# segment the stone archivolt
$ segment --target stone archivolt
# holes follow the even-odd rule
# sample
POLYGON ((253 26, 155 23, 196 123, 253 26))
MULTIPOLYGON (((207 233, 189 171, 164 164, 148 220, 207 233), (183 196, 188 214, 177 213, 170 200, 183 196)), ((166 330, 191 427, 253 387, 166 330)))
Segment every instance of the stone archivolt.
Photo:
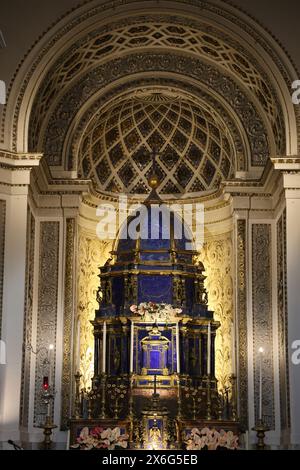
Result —
POLYGON ((173 17, 147 15, 128 19, 103 26, 80 39, 61 55, 60 59, 51 67, 37 95, 31 119, 31 126, 32 132, 31 145, 34 149, 38 142, 38 136, 49 112, 49 108, 53 106, 53 99, 58 99, 85 74, 89 74, 100 65, 110 61, 117 56, 128 57, 138 51, 142 54, 155 50, 160 54, 167 49, 175 55, 179 52, 191 57, 195 57, 211 64, 217 65, 217 69, 229 76, 237 83, 244 86, 252 93, 253 101, 260 105, 262 110, 266 115, 275 137, 277 154, 284 150, 283 125, 283 119, 276 94, 265 73, 254 57, 239 43, 223 31, 212 26, 208 23, 199 23, 183 17, 173 17))
MULTIPOLYGON (((151 15, 139 16, 100 26, 74 42, 50 68, 37 93, 31 114, 29 136, 29 145, 33 149, 42 147, 50 166, 64 166, 65 170, 77 171, 78 158, 82 159, 78 146, 78 133, 84 131, 87 124, 78 124, 87 110, 103 107, 112 99, 117 101, 120 83, 126 81, 129 88, 133 79, 140 75, 140 82, 136 88, 142 88, 146 76, 151 74, 153 79, 164 81, 166 73, 178 83, 177 95, 182 97, 182 82, 189 83, 190 95, 193 96, 192 82, 196 80, 209 97, 206 101, 216 100, 226 112, 221 113, 225 124, 230 130, 235 143, 235 150, 239 155, 238 159, 249 160, 245 165, 237 161, 234 170, 246 171, 248 166, 263 166, 270 154, 284 152, 285 146, 283 119, 277 96, 265 72, 250 52, 226 32, 216 28, 207 22, 196 22, 181 16, 151 15), (242 133, 242 146, 237 141, 236 136, 242 133)), ((190 192, 201 192, 218 186, 220 181, 229 177, 228 159, 222 159, 223 170, 215 172, 208 161, 203 178, 189 179, 190 167, 181 168, 181 174, 185 175, 184 181, 179 181, 174 174, 167 176, 160 189, 162 194, 179 194, 188 183, 190 192), (218 173, 218 177, 210 177, 218 173)), ((119 192, 125 184, 122 175, 126 175, 125 187, 130 179, 132 193, 145 194, 148 188, 145 177, 138 185, 136 179, 143 176, 132 161, 126 167, 109 182, 105 179, 104 186, 97 177, 92 178, 98 191, 119 192)), ((114 159, 121 162, 124 155, 128 158, 132 157, 132 151, 121 145, 119 150, 116 146, 114 159)), ((154 132, 145 148, 159 146, 162 137, 165 144, 166 138, 154 132)), ((103 170, 112 172, 112 165, 102 161, 103 170)), ((119 135, 123 143, 127 135, 119 135)), ((80 174, 89 173, 90 167, 80 174)))
POLYGON ((260 166, 266 163, 267 159, 275 144, 273 139, 271 129, 267 127, 257 108, 246 95, 238 84, 229 77, 222 74, 217 68, 198 59, 185 56, 179 57, 166 54, 154 54, 138 54, 128 57, 115 59, 94 69, 86 76, 82 77, 80 81, 63 96, 50 116, 49 122, 45 127, 45 133, 43 146, 49 165, 60 165, 66 137, 73 121, 78 122, 81 108, 98 92, 100 84, 103 88, 121 79, 128 81, 135 75, 142 77, 146 72, 158 77, 163 73, 167 73, 173 76, 185 77, 187 80, 198 81, 201 76, 201 85, 206 89, 213 89, 219 100, 226 103, 239 126, 244 126, 252 156, 251 164, 255 166, 260 166))

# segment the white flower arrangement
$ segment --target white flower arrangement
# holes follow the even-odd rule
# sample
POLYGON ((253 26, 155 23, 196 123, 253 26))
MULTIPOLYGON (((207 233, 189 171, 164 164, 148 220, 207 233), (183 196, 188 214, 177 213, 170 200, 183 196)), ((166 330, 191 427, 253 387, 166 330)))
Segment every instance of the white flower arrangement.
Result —
POLYGON ((190 432, 185 435, 184 441, 186 445, 186 450, 201 450, 205 449, 210 450, 216 450, 219 448, 230 450, 234 450, 238 449, 238 436, 234 435, 233 431, 228 431, 222 430, 218 431, 215 429, 204 428, 200 430, 194 427, 190 432))
POLYGON ((182 309, 178 308, 174 308, 172 305, 163 303, 148 302, 146 303, 141 303, 138 305, 131 305, 130 310, 135 314, 140 315, 143 321, 150 321, 154 323, 159 321, 164 322, 169 322, 170 318, 174 317, 179 314, 182 313, 182 309))
POLYGON ((90 430, 88 427, 84 427, 81 431, 79 436, 77 439, 77 443, 71 446, 72 449, 86 450, 99 449, 104 449, 113 450, 116 448, 127 448, 129 435, 125 434, 121 434, 121 431, 119 427, 112 429, 110 428, 104 429, 101 427, 96 427, 90 430))

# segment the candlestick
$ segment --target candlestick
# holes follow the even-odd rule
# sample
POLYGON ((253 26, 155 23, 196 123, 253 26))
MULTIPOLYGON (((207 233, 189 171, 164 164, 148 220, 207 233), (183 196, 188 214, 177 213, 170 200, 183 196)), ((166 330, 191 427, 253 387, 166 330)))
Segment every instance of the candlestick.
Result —
POLYGON ((261 423, 262 419, 262 362, 264 350, 262 347, 260 347, 258 353, 259 351, 259 420, 261 423))
POLYGON ((75 375, 75 398, 74 415, 75 419, 79 419, 82 417, 81 414, 81 410, 80 391, 80 383, 81 375, 79 371, 77 371, 77 372, 75 375))
POLYGON ((131 330, 130 347, 130 372, 132 375, 133 371, 133 367, 134 347, 134 323, 132 320, 131 325, 131 330))
POLYGON ((103 349, 102 354, 103 352, 102 361, 102 372, 105 373, 106 371, 106 336, 107 332, 106 325, 106 321, 104 321, 103 326, 103 339, 102 343, 103 349))
POLYGON ((38 426, 44 429, 44 440, 41 444, 41 449, 46 450, 50 450, 52 446, 52 440, 51 438, 53 429, 57 428, 57 427, 54 423, 53 425, 52 419, 50 415, 47 415, 45 421, 44 425, 38 426))
POLYGON ((209 322, 208 326, 208 330, 207 347, 207 375, 210 376, 211 374, 211 323, 209 322))
POLYGON ((180 374, 180 358, 179 341, 179 322, 177 322, 176 325, 176 359, 177 369, 177 373, 180 374))

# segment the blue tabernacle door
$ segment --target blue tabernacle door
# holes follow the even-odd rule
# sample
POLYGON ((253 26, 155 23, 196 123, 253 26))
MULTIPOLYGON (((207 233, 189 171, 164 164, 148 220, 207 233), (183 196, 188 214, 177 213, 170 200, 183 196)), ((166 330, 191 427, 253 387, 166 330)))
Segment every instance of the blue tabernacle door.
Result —
POLYGON ((173 304, 172 291, 172 277, 167 275, 166 276, 156 275, 140 275, 138 281, 138 303, 147 302, 151 302, 173 304))

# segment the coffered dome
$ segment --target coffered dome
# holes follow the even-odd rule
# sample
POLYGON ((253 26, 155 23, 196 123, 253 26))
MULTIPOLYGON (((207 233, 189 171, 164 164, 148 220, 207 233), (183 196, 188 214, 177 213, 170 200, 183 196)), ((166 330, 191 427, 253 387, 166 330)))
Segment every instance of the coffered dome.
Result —
POLYGON ((234 168, 234 151, 229 131, 218 115, 211 110, 206 109, 190 99, 166 93, 152 91, 151 93, 138 93, 112 104, 97 116, 90 125, 81 141, 79 172, 80 176, 92 179, 95 189, 110 193, 147 194, 150 189, 148 184, 152 161, 151 153, 155 150, 158 154, 156 158, 157 170, 160 180, 158 192, 163 195, 179 195, 185 193, 196 193, 217 189, 222 181, 232 176, 234 168))

